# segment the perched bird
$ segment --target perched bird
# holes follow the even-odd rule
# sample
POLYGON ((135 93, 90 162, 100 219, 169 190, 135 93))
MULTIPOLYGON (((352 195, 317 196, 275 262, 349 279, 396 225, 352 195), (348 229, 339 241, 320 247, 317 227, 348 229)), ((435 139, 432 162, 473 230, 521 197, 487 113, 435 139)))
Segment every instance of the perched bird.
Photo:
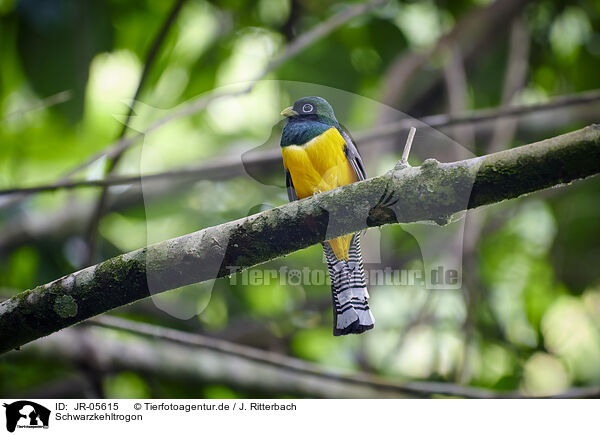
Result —
MULTIPOLYGON (((366 179, 366 172, 361 158, 349 135, 345 132, 336 119, 332 107, 325 99, 318 97, 305 97, 296 101, 294 105, 283 110, 281 114, 288 119, 282 133, 281 144, 288 199, 292 201, 358 181, 366 179)), ((323 247, 332 284, 334 322, 333 335, 359 334, 374 327, 374 319, 369 308, 363 261, 360 248, 360 233, 343 236, 323 242, 323 247)))

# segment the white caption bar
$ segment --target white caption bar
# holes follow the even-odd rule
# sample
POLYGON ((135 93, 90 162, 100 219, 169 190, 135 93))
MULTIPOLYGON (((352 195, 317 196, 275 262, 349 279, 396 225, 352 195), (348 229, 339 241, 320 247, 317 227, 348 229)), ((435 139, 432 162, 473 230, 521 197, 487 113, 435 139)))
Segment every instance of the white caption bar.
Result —
POLYGON ((482 434, 531 433, 582 433, 596 427, 596 400, 374 400, 317 400, 309 399, 285 400, 71 400, 3 399, 4 408, 0 410, 2 427, 0 433, 81 435, 107 434, 107 430, 136 433, 170 435, 175 430, 179 432, 226 434, 231 433, 256 434, 334 434, 338 432, 364 434, 399 433, 482 434))

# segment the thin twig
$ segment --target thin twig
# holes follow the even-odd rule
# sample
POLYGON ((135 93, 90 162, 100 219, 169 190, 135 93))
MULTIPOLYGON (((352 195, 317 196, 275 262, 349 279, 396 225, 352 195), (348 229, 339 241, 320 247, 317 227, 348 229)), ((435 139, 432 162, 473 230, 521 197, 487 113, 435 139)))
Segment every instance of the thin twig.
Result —
POLYGON ((319 24, 306 33, 299 36, 291 43, 288 46, 284 53, 269 63, 263 72, 259 74, 255 81, 259 80, 291 58, 295 56, 309 46, 328 35, 349 21, 387 2, 387 0, 375 0, 370 2, 359 4, 346 8, 335 14, 325 21, 319 24))
POLYGON ((475 124, 502 118, 507 118, 516 117, 542 111, 556 109, 574 105, 591 103, 600 101, 600 89, 580 93, 556 97, 546 102, 527 105, 515 106, 510 106, 498 108, 482 109, 474 111, 461 115, 454 116, 447 114, 432 115, 418 119, 405 119, 384 125, 377 128, 362 135, 357 135, 357 141, 361 143, 391 136, 411 126, 421 126, 424 124, 434 128, 440 128, 458 125, 475 124))
POLYGON ((27 113, 33 112, 51 107, 68 101, 72 98, 72 94, 71 90, 65 90, 50 96, 39 101, 35 104, 29 107, 7 114, 4 118, 0 120, 0 124, 10 122, 17 118, 21 117, 27 113))
POLYGON ((410 128, 405 145, 401 158, 401 163, 407 165, 408 163, 408 159, 416 131, 416 127, 410 127, 410 128))

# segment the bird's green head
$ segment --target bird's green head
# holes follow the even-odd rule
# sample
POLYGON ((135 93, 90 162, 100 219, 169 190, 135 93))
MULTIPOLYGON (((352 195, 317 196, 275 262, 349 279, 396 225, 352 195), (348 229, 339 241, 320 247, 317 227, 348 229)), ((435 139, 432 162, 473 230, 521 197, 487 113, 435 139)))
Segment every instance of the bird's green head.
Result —
POLYGON ((318 120, 330 124, 337 124, 333 109, 329 103, 324 99, 320 97, 304 97, 296 101, 293 106, 286 108, 280 114, 288 118, 318 120))

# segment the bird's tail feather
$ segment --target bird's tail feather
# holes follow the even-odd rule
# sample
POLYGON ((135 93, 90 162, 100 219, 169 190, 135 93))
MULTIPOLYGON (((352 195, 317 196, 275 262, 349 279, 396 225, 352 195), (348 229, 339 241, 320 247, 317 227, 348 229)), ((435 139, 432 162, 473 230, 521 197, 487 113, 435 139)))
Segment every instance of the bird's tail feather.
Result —
POLYGON ((355 234, 351 241, 347 260, 337 259, 329 242, 323 244, 325 255, 332 284, 332 290, 334 321, 333 335, 359 334, 374 327, 374 319, 370 311, 368 303, 369 295, 366 286, 365 275, 360 247, 360 234, 355 234))

